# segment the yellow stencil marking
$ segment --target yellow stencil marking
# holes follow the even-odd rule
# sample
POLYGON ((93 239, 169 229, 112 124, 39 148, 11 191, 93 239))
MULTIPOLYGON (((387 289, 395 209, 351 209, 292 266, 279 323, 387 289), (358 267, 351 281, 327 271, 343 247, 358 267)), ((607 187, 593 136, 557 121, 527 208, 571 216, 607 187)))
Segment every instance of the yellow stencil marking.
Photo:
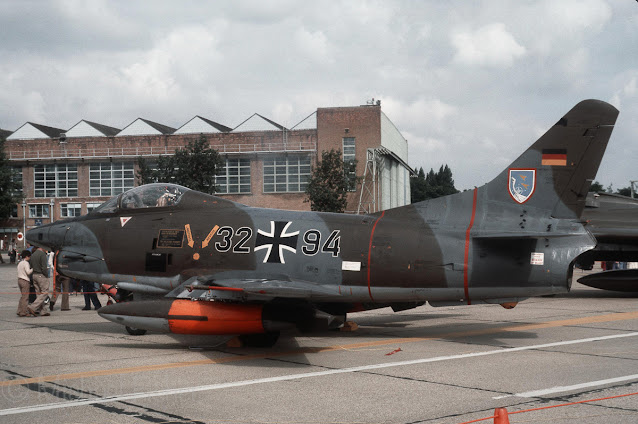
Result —
POLYGON ((192 236, 190 225, 191 224, 186 224, 185 226, 186 236, 187 234, 188 243, 189 247, 193 248, 194 246, 194 242, 192 236))
POLYGON ((202 243, 202 248, 206 248, 209 244, 209 243, 212 238, 216 233, 219 228, 218 224, 217 226, 216 224, 211 231, 209 233, 205 239, 202 243))

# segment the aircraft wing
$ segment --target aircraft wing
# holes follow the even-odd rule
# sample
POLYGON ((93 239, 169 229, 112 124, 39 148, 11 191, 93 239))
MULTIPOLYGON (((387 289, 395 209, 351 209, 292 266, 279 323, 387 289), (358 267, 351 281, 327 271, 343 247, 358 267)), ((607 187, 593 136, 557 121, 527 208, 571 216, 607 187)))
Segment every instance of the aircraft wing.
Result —
POLYGON ((332 286, 327 286, 311 282, 299 280, 292 280, 286 277, 264 278, 220 278, 209 276, 197 276, 187 280, 177 288, 167 295, 167 297, 198 298, 205 296, 213 298, 233 300, 262 300, 266 301, 275 298, 327 299, 340 297, 338 287, 332 286))

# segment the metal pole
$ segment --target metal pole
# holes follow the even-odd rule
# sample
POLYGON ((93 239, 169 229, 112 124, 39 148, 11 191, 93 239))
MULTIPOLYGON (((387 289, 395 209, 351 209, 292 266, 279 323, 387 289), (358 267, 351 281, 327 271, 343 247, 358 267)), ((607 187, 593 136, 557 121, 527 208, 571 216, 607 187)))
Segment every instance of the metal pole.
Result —
POLYGON ((23 249, 26 248, 26 203, 24 199, 22 202, 23 223, 23 249))

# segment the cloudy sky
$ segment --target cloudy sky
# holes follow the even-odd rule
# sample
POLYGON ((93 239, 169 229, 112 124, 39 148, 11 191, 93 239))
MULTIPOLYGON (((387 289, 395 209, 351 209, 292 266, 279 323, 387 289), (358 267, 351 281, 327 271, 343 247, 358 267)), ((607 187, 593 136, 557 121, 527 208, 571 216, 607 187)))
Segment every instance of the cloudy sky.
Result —
POLYGON ((382 100, 382 109, 409 141, 409 164, 427 169, 447 163, 453 171, 457 188, 470 188, 490 181, 577 102, 589 98, 603 99, 620 109, 620 116, 597 179, 620 189, 638 178, 638 3, 632 0, 446 1, 184 1, 0 1, 0 128, 14 130, 27 121, 68 129, 83 118, 122 129, 139 116, 177 128, 197 114, 234 128, 255 111, 289 128, 320 107, 360 105, 373 98, 382 100))

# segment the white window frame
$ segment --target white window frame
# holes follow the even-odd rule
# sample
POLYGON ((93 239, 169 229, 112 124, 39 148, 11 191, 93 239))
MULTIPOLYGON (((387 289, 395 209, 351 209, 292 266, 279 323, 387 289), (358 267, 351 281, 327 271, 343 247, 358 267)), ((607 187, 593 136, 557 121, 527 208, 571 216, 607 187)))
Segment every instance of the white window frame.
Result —
POLYGON ((50 218, 50 204, 28 204, 29 214, 29 218, 50 218))
POLYGON ((300 193, 305 191, 311 175, 311 160, 310 155, 293 155, 289 156, 279 156, 268 159, 264 159, 263 164, 263 189, 264 193, 300 193))
POLYGON ((45 198, 78 197, 78 177, 77 164, 61 163, 56 164, 37 164, 33 166, 34 180, 33 179, 34 189, 34 197, 39 198, 45 198))
POLYGON ((356 158, 356 142, 355 137, 342 137, 342 153, 344 162, 354 161, 356 158))
POLYGON ((223 194, 251 194, 251 160, 248 158, 226 158, 224 166, 220 169, 218 174, 215 179, 216 185, 216 193, 223 194))
POLYGON ((89 164, 89 193, 91 197, 102 196, 114 196, 135 187, 135 173, 134 162, 93 162, 89 164))
POLYGON ((60 204, 61 212, 61 217, 64 218, 68 218, 77 217, 81 215, 81 208, 82 204, 80 203, 62 203, 60 204))
MULTIPOLYGON (((342 145, 343 149, 342 151, 344 166, 355 161, 356 159, 356 141, 355 137, 342 137, 342 145)), ((348 172, 349 185, 348 192, 356 192, 356 176, 354 172, 348 172)))
POLYGON ((86 204, 87 209, 87 213, 89 213, 101 205, 103 203, 95 202, 90 202, 86 204))
POLYGON ((13 193, 19 197, 22 197, 23 191, 23 167, 21 166, 13 166, 11 172, 11 178, 12 182, 19 184, 19 188, 13 193))

